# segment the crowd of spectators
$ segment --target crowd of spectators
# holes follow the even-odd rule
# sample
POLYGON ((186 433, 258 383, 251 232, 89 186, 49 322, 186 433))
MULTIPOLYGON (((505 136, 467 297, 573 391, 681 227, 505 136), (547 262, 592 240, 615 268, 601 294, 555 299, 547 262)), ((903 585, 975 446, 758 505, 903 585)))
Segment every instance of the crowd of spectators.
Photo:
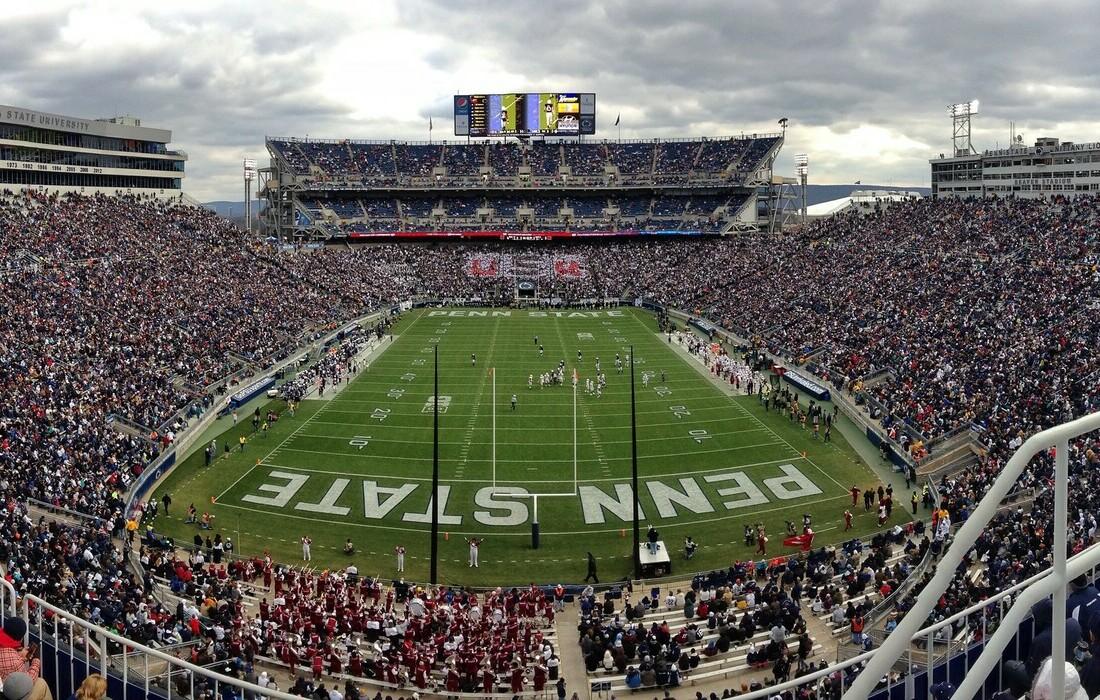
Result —
POLYGON ((445 198, 407 197, 399 199, 351 198, 303 198, 301 203, 319 219, 332 215, 338 222, 338 229, 344 233, 389 231, 522 230, 527 226, 532 230, 651 230, 670 229, 695 230, 713 233, 722 230, 745 200, 746 195, 661 195, 656 198, 646 195, 612 197, 587 195, 565 198, 533 195, 525 197, 510 195, 483 197, 471 195, 445 198), (566 221, 559 215, 563 206, 573 209, 572 218, 566 221), (477 213, 481 208, 492 209, 492 214, 487 219, 477 213), (610 216, 604 213, 609 206, 619 206, 619 212, 610 216), (533 211, 521 216, 518 210, 525 207, 533 211), (443 214, 432 216, 436 208, 442 208, 443 214))
POLYGON ((489 166, 493 177, 516 177, 521 166, 528 166, 531 177, 552 178, 558 175, 560 166, 568 166, 576 177, 603 176, 608 167, 617 167, 621 177, 651 176, 664 179, 663 184, 680 184, 689 173, 712 174, 754 170, 778 141, 777 137, 742 136, 733 138, 672 141, 583 142, 571 141, 534 141, 527 144, 490 142, 425 144, 268 139, 267 146, 297 174, 319 176, 325 180, 366 177, 388 181, 396 177, 424 178, 432 175, 435 167, 444 166, 448 178, 468 178, 480 176, 482 166, 489 166), (320 173, 310 172, 314 166, 320 173))
MULTIPOLYGON (((511 297, 500 279, 468 275, 467 257, 521 249, 508 244, 416 245, 387 244, 283 253, 260 244, 208 211, 159 200, 4 193, 0 199, 0 245, 7 263, 0 278, 0 301, 7 321, 0 333, 0 382, 7 400, 0 414, 0 453, 3 531, 21 535, 0 544, 6 575, 21 587, 141 639, 176 639, 187 622, 146 600, 148 582, 133 579, 112 543, 126 489, 171 438, 165 426, 181 427, 197 411, 207 410, 235 373, 285 357, 303 337, 311 337, 374 309, 412 297, 459 299, 511 297), (28 497, 103 518, 78 527, 33 521, 19 501, 28 497), (136 435, 111 427, 112 417, 142 428, 136 435)), ((1021 440, 1040 429, 1100 408, 1100 318, 1092 308, 1100 294, 1096 231, 1100 198, 1082 197, 1072 201, 910 201, 866 216, 842 215, 788 236, 568 245, 567 253, 583 261, 586 275, 553 279, 553 291, 567 299, 643 295, 756 337, 761 346, 792 359, 812 357, 814 368, 841 389, 855 389, 865 376, 887 374, 864 394, 884 407, 883 420, 906 425, 929 442, 962 426, 976 429, 985 447, 977 466, 937 483, 948 517, 963 523, 1021 440)), ((1013 496, 1027 501, 994 520, 930 619, 943 618, 1045 567, 1050 560, 1053 456, 1047 452, 1030 462, 1013 496)), ((862 587, 895 588, 925 544, 914 544, 901 564, 874 550, 844 576, 843 593, 815 580, 816 567, 792 575, 802 592, 765 580, 759 597, 773 614, 794 615, 800 598, 826 606, 862 587)), ((1095 541, 1100 448, 1094 435, 1072 442, 1071 551, 1095 541)), ((649 627, 634 631, 636 652, 646 641, 652 666, 679 664, 681 655, 651 644, 649 627)), ((601 660, 621 631, 601 617, 587 623, 601 660)), ((451 684, 449 661, 436 653, 429 666, 451 684)), ((1078 623, 1091 625, 1093 604, 1080 604, 1078 623)), ((474 682, 464 659, 457 673, 459 686, 474 682)), ((978 633, 972 619, 951 633, 978 633)), ((507 606, 510 594, 499 594, 489 607, 507 606)), ((539 648, 524 645, 534 664, 539 648)), ((393 662, 415 674, 407 659, 393 662)))

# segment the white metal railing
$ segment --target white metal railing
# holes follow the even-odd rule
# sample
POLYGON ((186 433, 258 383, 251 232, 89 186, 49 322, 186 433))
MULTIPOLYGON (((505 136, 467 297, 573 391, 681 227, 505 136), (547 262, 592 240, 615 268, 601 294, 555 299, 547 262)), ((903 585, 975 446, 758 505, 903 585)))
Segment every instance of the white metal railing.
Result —
MULTIPOLYGON (((167 652, 189 648, 186 644, 157 649, 135 642, 89 622, 34 595, 19 597, 10 583, 0 578, 0 617, 19 616, 27 622, 28 634, 41 640, 38 653, 44 669, 52 668, 52 678, 44 670, 44 677, 54 691, 61 687, 77 688, 79 679, 93 672, 122 682, 122 695, 114 700, 129 700, 129 694, 137 685, 142 700, 150 697, 150 691, 169 700, 198 697, 194 688, 204 682, 213 687, 212 698, 230 697, 221 691, 226 686, 241 692, 234 694, 238 697, 261 697, 270 700, 302 700, 299 696, 267 688, 217 672, 214 668, 223 668, 224 663, 211 664, 212 668, 197 665, 167 652), (186 678, 188 691, 182 693, 177 683, 180 677, 186 678), (54 664, 45 663, 46 653, 55 654, 54 664), (67 673, 66 684, 61 683, 63 673, 67 673), (65 655, 70 659, 68 663, 60 663, 65 655)), ((423 694, 453 698, 520 697, 526 700, 549 700, 557 694, 552 682, 540 691, 528 690, 516 694, 501 692, 492 694, 425 690, 423 694)), ((375 680, 339 674, 338 679, 364 683, 389 691, 417 692, 416 686, 403 687, 375 680)))
MULTIPOLYGON (((222 697, 221 686, 230 686, 252 694, 280 700, 301 700, 296 696, 226 676, 176 657, 163 651, 145 646, 90 623, 33 595, 21 597, 18 613, 28 624, 28 634, 36 634, 42 642, 38 649, 42 660, 48 647, 53 648, 56 656, 67 652, 72 662, 65 665, 69 674, 68 685, 75 688, 75 673, 82 670, 85 675, 92 672, 121 680, 123 689, 122 700, 127 700, 130 683, 142 683, 143 698, 148 697, 152 679, 166 674, 149 671, 150 662, 166 664, 168 677, 173 673, 188 673, 190 685, 189 697, 194 697, 195 677, 205 678, 213 684, 215 697, 222 697), (115 657, 117 665, 111 666, 112 657, 108 652, 109 643, 132 652, 115 657), (52 616, 53 631, 47 630, 42 623, 48 612, 52 616), (133 652, 140 652, 140 662, 133 658, 133 652), (62 632, 63 625, 68 631, 62 632)), ((6 581, 0 580, 0 600, 6 610, 9 602, 17 600, 15 589, 6 581)), ((52 689, 58 688, 63 664, 53 663, 52 689)), ((162 688, 153 686, 153 690, 171 699, 173 695, 173 684, 169 682, 162 688)))
MULTIPOLYGON (((913 607, 879 649, 871 652, 872 658, 844 697, 854 699, 867 697, 873 690, 879 679, 901 656, 907 645, 949 584, 958 566, 993 517, 1031 459, 1042 451, 1053 447, 1055 451, 1055 501, 1052 531, 1054 560, 1051 577, 1021 594, 1021 598, 1037 599, 1053 592, 1052 656, 1054 660, 1052 672, 1053 688, 1064 687, 1067 564, 1067 546, 1068 452, 1070 439, 1100 429, 1100 411, 1040 432, 1027 439, 1010 459, 966 522, 960 529, 940 562, 932 579, 919 595, 913 607)), ((1002 629, 998 629, 976 662, 979 669, 992 667, 1008 639, 1002 629)), ((986 678, 977 671, 968 675, 959 689, 959 697, 972 697, 974 688, 986 678), (970 695, 963 693, 964 686, 972 691, 970 695)), ((1002 628, 1013 618, 1018 623, 1027 611, 1017 604, 1005 617, 1002 628)), ((1094 563, 1100 562, 1100 550, 1091 547, 1080 555, 1093 554, 1094 563)))

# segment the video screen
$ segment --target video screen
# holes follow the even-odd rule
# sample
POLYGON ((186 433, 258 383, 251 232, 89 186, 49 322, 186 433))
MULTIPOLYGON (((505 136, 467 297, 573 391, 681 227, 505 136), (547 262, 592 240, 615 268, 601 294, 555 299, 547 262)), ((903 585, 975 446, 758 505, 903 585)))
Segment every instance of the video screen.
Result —
POLYGON ((455 136, 490 136, 563 135, 595 135, 595 93, 504 93, 455 96, 455 136))

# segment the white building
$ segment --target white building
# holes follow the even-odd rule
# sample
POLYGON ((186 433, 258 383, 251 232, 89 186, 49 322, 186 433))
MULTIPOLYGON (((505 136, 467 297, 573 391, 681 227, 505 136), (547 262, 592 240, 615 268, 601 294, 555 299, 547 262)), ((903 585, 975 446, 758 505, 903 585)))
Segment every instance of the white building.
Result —
POLYGON ((853 210, 862 215, 886 209, 892 204, 911 199, 918 199, 924 196, 919 191, 885 190, 858 190, 852 192, 850 196, 840 198, 807 206, 807 218, 811 220, 830 217, 853 210))
POLYGON ((1100 189, 1100 143, 1075 144, 1070 142, 1060 142, 1055 138, 1039 138, 1033 147, 1018 147, 986 151, 980 154, 931 159, 931 184, 933 197, 965 197, 1015 196, 1022 198, 1048 198, 1060 195, 1068 197, 1090 192, 1096 194, 1100 189))
POLYGON ((45 191, 122 194, 150 194, 174 198, 180 195, 187 156, 184 152, 169 150, 171 131, 142 127, 139 120, 131 117, 104 119, 85 119, 41 112, 0 104, 0 189, 40 189, 45 191))

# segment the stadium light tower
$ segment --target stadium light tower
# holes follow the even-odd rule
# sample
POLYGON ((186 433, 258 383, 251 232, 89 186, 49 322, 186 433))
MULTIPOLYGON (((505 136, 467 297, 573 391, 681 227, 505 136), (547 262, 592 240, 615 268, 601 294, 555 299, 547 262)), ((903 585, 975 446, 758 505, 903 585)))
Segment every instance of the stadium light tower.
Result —
POLYGON ((246 231, 250 234, 252 231, 252 203, 251 196, 252 182, 257 178, 257 163, 255 159, 249 159, 247 158, 243 160, 243 173, 245 189, 245 223, 246 231))
POLYGON ((802 199, 801 213, 802 225, 806 226, 807 210, 807 190, 808 168, 808 154, 795 154, 796 171, 800 179, 802 199))
POLYGON ((949 110, 952 117, 953 127, 953 153, 956 157, 976 154, 971 141, 971 116, 978 114, 979 106, 979 100, 975 99, 968 102, 949 105, 949 110))

